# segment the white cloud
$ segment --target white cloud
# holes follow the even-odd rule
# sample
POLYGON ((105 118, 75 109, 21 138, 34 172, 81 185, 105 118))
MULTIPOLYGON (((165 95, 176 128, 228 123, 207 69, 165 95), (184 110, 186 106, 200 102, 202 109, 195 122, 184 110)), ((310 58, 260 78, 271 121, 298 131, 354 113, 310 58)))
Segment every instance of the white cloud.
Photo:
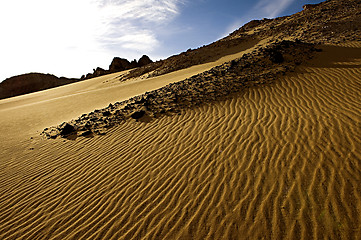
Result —
POLYGON ((145 52, 150 53, 160 45, 157 36, 157 28, 168 24, 179 12, 179 7, 181 0, 66 0, 59 1, 51 0, 23 0, 11 1, 0 1, 0 29, 1 33, 0 48, 0 81, 8 77, 28 72, 42 72, 73 77, 79 77, 96 66, 107 67, 114 56, 130 58, 138 57, 145 52))

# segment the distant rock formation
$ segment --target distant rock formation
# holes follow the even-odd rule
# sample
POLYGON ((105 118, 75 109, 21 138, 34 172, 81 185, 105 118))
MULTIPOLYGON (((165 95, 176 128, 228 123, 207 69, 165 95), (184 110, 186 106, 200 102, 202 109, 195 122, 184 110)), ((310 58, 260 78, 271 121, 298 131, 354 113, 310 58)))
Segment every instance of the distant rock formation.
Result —
POLYGON ((100 76, 105 75, 111 73, 122 71, 130 69, 144 66, 149 64, 153 62, 147 55, 143 55, 138 62, 135 58, 134 60, 130 62, 126 59, 117 57, 114 57, 109 67, 109 70, 105 70, 99 67, 93 70, 93 73, 89 73, 81 77, 82 80, 100 76))
POLYGON ((24 74, 12 77, 7 79, 0 83, 0 99, 2 99, 16 96, 34 92, 43 90, 71 83, 79 81, 79 79, 72 79, 61 77, 60 78, 50 74, 34 73, 27 73, 29 74, 24 74))
POLYGON ((153 62, 147 55, 143 55, 139 60, 138 62, 138 66, 140 67, 144 66, 153 62))
MULTIPOLYGON (((122 71, 127 69, 131 69, 132 67, 132 63, 130 63, 127 59, 116 57, 114 57, 109 67, 109 72, 113 72, 122 71)), ((135 65, 134 63, 133 61, 133 65, 135 65)))
POLYGON ((93 74, 93 75, 97 77, 97 76, 101 76, 106 74, 107 71, 102 68, 98 67, 94 70, 92 71, 94 71, 93 74))

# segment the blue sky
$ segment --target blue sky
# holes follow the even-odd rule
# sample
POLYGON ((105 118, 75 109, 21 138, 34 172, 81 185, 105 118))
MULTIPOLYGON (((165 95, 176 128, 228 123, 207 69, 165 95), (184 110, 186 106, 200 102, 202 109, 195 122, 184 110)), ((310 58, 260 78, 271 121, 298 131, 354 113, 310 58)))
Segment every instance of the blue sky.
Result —
POLYGON ((322 2, 318 0, 148 0, 25 0, 9 1, 0 2, 0 27, 1 31, 0 46, 0 81, 12 76, 29 72, 51 73, 58 76, 79 77, 84 74, 99 66, 107 69, 113 57, 117 56, 130 59, 139 58, 144 54, 149 55, 153 60, 163 59, 191 48, 195 48, 215 41, 227 35, 252 19, 271 18, 292 14, 301 10, 304 4, 322 2))

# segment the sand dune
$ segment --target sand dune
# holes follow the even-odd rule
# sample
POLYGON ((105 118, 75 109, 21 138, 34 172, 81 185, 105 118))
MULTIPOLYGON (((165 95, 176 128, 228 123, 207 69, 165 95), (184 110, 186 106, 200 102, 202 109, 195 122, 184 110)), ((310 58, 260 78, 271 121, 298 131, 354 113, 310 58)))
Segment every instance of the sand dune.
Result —
MULTIPOLYGON (((0 123, 2 134, 0 137, 0 142, 8 143, 7 146, 12 146, 21 139, 25 138, 29 138, 38 131, 40 132, 45 128, 50 126, 59 124, 77 117, 84 113, 90 112, 96 109, 103 108, 114 102, 125 100, 129 98, 164 86, 170 83, 180 81, 199 73, 206 71, 216 66, 240 57, 244 54, 250 52, 255 48, 258 41, 253 40, 247 43, 244 43, 244 47, 240 48, 241 52, 221 57, 215 61, 195 66, 153 78, 140 78, 129 80, 125 82, 119 81, 120 79, 127 71, 108 75, 56 88, 30 94, 6 99, 0 101, 0 123)), ((266 42, 264 39, 260 44, 266 42)))
MULTIPOLYGON (((11 147, 22 146, 16 151, 3 150, 0 166, 0 239, 313 239, 357 239, 361 233, 361 136, 361 96, 361 44, 355 43, 341 47, 325 46, 316 59, 272 83, 249 88, 229 99, 182 111, 180 115, 163 116, 148 123, 128 121, 114 128, 105 136, 70 141, 61 139, 47 140, 35 136, 11 147)), ((39 128, 40 124, 28 127, 33 130, 39 128)), ((77 97, 67 96, 71 100, 77 97)))

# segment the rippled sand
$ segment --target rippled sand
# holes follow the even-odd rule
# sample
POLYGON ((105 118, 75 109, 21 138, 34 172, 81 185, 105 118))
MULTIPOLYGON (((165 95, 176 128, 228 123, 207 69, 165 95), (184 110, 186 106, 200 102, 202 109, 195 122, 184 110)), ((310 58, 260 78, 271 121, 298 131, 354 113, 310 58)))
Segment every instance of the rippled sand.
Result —
POLYGON ((75 141, 63 140, 44 140, 34 135, 33 139, 20 141, 2 151, 0 166, 0 239, 313 239, 358 239, 361 234, 361 43, 355 43, 340 47, 323 47, 324 51, 315 59, 273 83, 247 89, 232 98, 183 111, 180 115, 163 116, 148 123, 129 121, 113 129, 104 136, 89 138, 79 138, 75 141))

